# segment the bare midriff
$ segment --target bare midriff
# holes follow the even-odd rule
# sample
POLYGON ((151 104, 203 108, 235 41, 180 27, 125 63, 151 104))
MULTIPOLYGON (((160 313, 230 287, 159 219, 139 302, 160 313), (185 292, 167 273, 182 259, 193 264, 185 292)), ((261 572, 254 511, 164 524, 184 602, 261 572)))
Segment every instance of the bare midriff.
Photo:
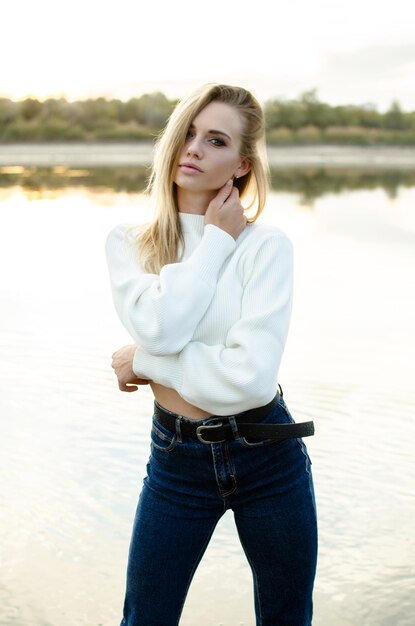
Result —
POLYGON ((151 381, 149 384, 153 392, 156 401, 163 407, 170 411, 191 419, 201 419, 213 414, 209 413, 189 403, 180 396, 176 390, 151 381))

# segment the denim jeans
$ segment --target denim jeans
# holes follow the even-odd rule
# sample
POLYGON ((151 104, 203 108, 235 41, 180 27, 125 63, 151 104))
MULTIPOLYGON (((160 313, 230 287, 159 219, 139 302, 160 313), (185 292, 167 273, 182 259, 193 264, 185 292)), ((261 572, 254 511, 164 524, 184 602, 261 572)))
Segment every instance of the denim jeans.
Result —
MULTIPOLYGON (((227 509, 232 509, 239 538, 253 574, 256 626, 310 626, 312 618, 312 595, 317 559, 317 520, 310 459, 303 439, 290 439, 280 442, 265 440, 248 440, 237 435, 237 420, 233 417, 209 417, 196 421, 211 424, 228 418, 237 436, 235 440, 222 443, 208 444, 181 434, 180 423, 189 419, 177 416, 175 433, 160 424, 153 415, 151 434, 151 452, 135 516, 128 558, 126 591, 121 626, 177 626, 192 578, 208 544, 217 523, 227 509)), ((295 422, 281 394, 279 402, 259 423, 267 424, 295 422)))

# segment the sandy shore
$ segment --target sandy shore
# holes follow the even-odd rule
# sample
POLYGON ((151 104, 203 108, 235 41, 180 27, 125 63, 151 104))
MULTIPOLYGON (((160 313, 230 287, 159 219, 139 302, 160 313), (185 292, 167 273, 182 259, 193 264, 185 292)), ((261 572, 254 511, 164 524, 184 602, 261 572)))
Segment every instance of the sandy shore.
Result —
MULTIPOLYGON (((136 142, 134 143, 32 143, 0 144, 0 167, 21 166, 42 166, 46 167, 61 166, 77 167, 146 165, 151 162, 153 147, 150 142, 136 142)), ((269 162, 272 167, 299 167, 310 166, 351 167, 408 168, 415 168, 415 147, 359 147, 316 145, 314 146, 268 147, 269 162)))

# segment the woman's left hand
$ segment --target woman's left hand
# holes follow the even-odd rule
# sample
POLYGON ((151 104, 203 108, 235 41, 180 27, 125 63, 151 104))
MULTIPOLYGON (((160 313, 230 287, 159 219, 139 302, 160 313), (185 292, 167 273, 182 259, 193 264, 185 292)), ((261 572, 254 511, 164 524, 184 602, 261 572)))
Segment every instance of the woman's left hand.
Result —
POLYGON ((111 365, 118 379, 118 386, 121 391, 132 392, 138 389, 137 385, 143 385, 151 383, 149 379, 138 378, 132 368, 134 355, 138 347, 137 345, 127 345, 114 352, 111 365))

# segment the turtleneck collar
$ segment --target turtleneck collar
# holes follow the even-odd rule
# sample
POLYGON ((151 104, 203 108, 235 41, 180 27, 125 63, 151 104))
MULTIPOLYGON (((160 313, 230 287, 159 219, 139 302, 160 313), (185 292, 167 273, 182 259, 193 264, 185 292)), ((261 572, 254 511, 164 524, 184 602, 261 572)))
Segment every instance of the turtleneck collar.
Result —
POLYGON ((183 233, 184 232, 198 234, 203 237, 204 229, 204 220, 205 216, 203 215, 187 213, 183 212, 178 212, 183 233))

